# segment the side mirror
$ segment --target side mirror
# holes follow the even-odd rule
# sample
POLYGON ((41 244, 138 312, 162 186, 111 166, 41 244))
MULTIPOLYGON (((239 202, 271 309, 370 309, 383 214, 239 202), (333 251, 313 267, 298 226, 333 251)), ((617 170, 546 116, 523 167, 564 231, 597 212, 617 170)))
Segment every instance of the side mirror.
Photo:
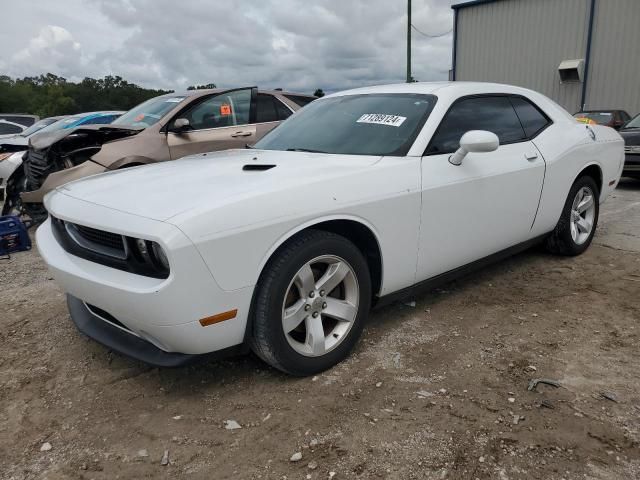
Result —
POLYGON ((495 151, 499 146, 499 140, 496 134, 488 131, 478 130, 472 130, 465 133, 460 140, 460 147, 453 155, 449 157, 449 162, 453 165, 460 166, 464 158, 468 153, 478 153, 495 151))
POLYGON ((184 132, 190 129, 191 128, 189 119, 184 118, 179 118, 174 121, 172 131, 179 133, 184 132))

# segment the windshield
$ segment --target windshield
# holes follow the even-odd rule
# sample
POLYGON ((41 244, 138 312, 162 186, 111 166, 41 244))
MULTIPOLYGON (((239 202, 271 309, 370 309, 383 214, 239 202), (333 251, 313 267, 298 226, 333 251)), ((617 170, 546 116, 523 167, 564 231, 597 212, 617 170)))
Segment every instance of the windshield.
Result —
POLYGON ((312 102, 285 121, 255 144, 256 149, 291 151, 305 151, 336 154, 365 155, 406 155, 437 101, 434 95, 414 94, 389 94, 352 95, 326 98, 312 102))
POLYGON ((156 123, 186 97, 178 96, 164 97, 159 97, 153 98, 133 108, 114 121, 111 125, 117 125, 138 128, 146 128, 156 123))
POLYGON ((30 127, 23 131, 20 136, 24 137, 28 137, 34 133, 39 131, 51 124, 56 122, 56 120, 52 118, 44 119, 39 121, 35 123, 30 127))
POLYGON ((589 124, 592 123, 605 125, 611 122, 613 114, 610 112, 580 112, 573 115, 580 122, 589 124))
POLYGON ((640 128, 640 113, 626 124, 624 125, 623 129, 638 128, 640 128))

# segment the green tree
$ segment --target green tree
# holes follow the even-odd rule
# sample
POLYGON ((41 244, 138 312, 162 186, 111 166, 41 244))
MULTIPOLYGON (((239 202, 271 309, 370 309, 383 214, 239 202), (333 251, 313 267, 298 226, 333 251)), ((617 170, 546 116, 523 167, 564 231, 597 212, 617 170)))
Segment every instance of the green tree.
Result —
POLYGON ((317 88, 319 89, 316 89, 313 95, 319 98, 324 96, 325 94, 321 88, 317 88))
POLYGON ((86 78, 78 83, 70 82, 62 77, 49 73, 38 76, 15 79, 0 74, 0 112, 7 113, 32 113, 43 117, 79 113, 102 110, 128 110, 134 106, 150 98, 170 92, 162 90, 146 89, 128 82, 119 76, 107 76, 101 79, 86 78))
POLYGON ((213 89, 217 88, 217 87, 215 83, 209 83, 209 84, 193 86, 193 85, 188 87, 187 90, 196 90, 209 89, 213 89))

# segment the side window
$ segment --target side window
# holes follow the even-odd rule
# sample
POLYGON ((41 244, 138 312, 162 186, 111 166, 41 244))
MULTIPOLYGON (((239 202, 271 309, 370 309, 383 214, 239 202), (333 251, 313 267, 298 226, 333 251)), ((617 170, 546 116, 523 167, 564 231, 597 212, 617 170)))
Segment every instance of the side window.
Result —
POLYGON ((16 134, 20 133, 24 130, 23 129, 16 125, 9 123, 0 123, 0 134, 16 134))
POLYGON ((251 99, 251 89, 244 89, 221 94, 209 97, 193 106, 185 112, 179 114, 179 117, 189 120, 190 125, 193 130, 199 130, 241 125, 245 125, 249 123, 251 99))
POLYGON ((530 138, 534 136, 552 122, 535 106, 530 102, 521 97, 511 97, 511 101, 521 122, 527 137, 530 138))
POLYGON ((278 121, 278 113, 276 109, 275 100, 273 96, 266 94, 259 93, 257 99, 257 110, 256 123, 262 123, 273 122, 278 121))
POLYGON ((512 105, 508 98, 504 96, 495 97, 480 97, 463 99, 454 104, 444 118, 427 148, 426 154, 438 154, 451 153, 458 149, 461 136, 469 130, 485 130, 495 133, 498 137, 501 144, 526 140, 525 133, 512 105))

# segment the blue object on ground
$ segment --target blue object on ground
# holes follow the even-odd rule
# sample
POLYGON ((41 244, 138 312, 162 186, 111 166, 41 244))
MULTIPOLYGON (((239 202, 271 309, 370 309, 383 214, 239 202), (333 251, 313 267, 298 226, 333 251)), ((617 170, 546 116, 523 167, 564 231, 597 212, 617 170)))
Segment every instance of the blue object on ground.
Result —
POLYGON ((26 227, 19 217, 15 216, 0 216, 0 255, 5 256, 10 254, 10 253, 30 250, 32 245, 26 227))

